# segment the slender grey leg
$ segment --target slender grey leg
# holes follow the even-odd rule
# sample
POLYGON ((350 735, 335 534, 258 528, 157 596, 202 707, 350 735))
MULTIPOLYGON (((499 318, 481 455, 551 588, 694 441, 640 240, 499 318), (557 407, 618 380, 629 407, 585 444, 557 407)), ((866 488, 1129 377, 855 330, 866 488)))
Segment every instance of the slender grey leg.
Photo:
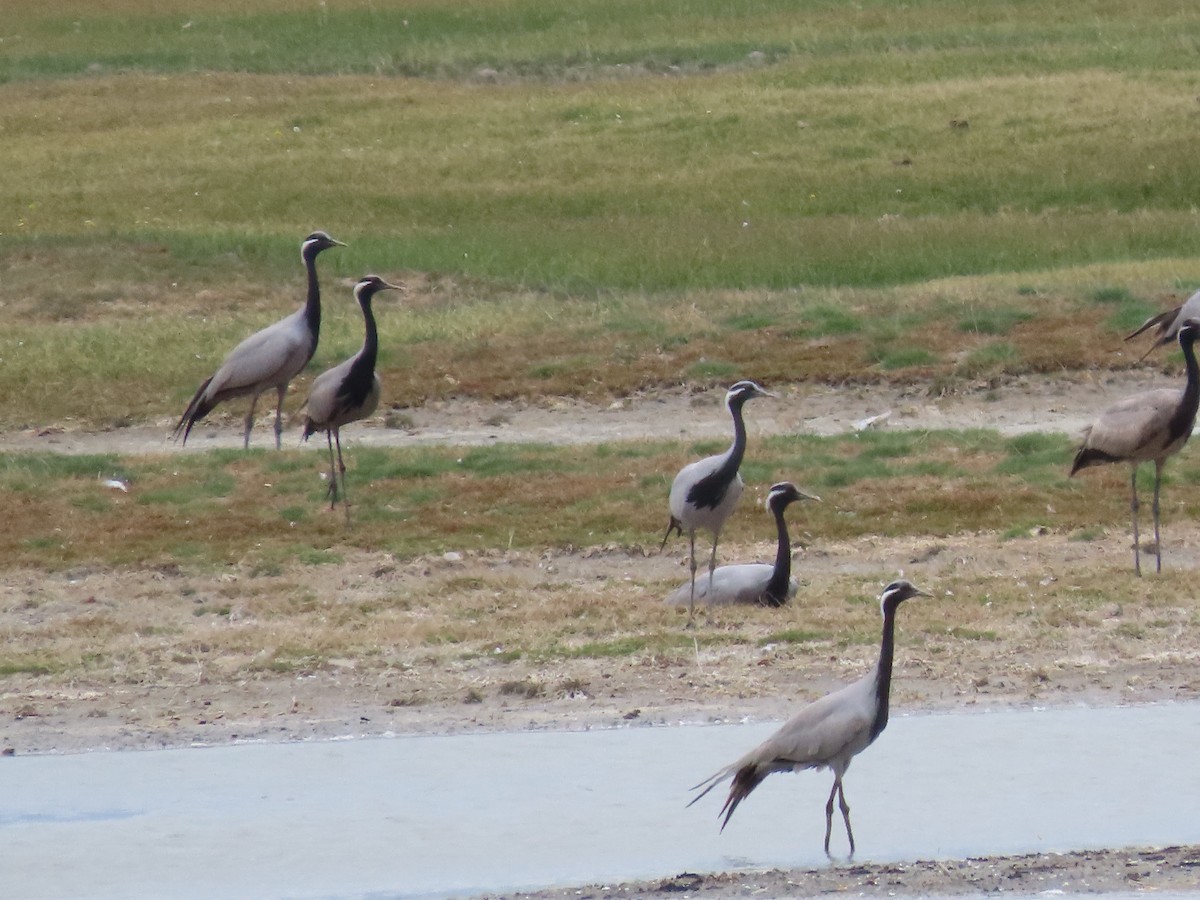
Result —
POLYGON ((244 421, 244 449, 248 449, 252 429, 254 420, 254 414, 259 394, 255 394, 251 399, 250 406, 244 421))
POLYGON ((850 856, 853 856, 855 851, 855 843, 851 827, 849 815, 849 807, 844 796, 844 786, 839 782, 838 788, 839 798, 839 807, 843 817, 849 842, 850 852, 850 856))
POLYGON ((711 596, 713 589, 713 580, 715 569, 715 561, 718 541, 719 539, 719 532, 714 532, 714 536, 712 548, 710 556, 709 567, 709 592, 711 596))
POLYGON ((835 795, 839 791, 840 781, 836 776, 825 808, 826 820, 826 829, 824 841, 824 848, 827 856, 831 855, 830 850, 833 808, 835 795))
POLYGON ((1160 486, 1162 466, 1160 462, 1156 461, 1155 466, 1155 479, 1153 503, 1154 532, 1155 536, 1156 566, 1156 572, 1161 574, 1161 554, 1160 531, 1160 486))
POLYGON ((1140 560, 1140 552, 1138 524, 1138 515, 1139 505, 1136 482, 1137 474, 1137 467, 1135 464, 1131 480, 1131 501, 1132 527, 1135 561, 1135 573, 1141 577, 1140 560))
POLYGON ((689 599, 687 627, 694 627, 694 610, 695 578, 697 567, 695 552, 695 531, 689 532, 689 556, 690 576, 691 582, 689 599))
POLYGON ((334 429, 334 438, 337 448, 338 466, 340 474, 342 499, 346 514, 347 523, 348 527, 350 523, 350 508, 346 486, 346 481, 345 477, 346 469, 342 456, 340 444, 340 430, 334 429))
POLYGON ((282 422, 282 411, 287 391, 287 385, 285 384, 277 388, 277 406, 274 429, 275 431, 275 442, 277 451, 281 449, 281 436, 283 427, 282 422))
POLYGON ((327 495, 331 501, 331 509, 333 509, 337 499, 338 494, 337 485, 337 476, 334 455, 332 432, 327 429, 327 440, 330 460, 329 483, 327 490, 327 495))

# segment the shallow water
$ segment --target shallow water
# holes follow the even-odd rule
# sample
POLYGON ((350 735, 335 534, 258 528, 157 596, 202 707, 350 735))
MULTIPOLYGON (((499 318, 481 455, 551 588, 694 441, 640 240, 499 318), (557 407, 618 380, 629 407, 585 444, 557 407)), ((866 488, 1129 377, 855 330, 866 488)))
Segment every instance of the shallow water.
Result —
MULTIPOLYGON (((416 737, 182 750, 18 757, 0 760, 0 871, 6 895, 25 898, 249 897, 324 898, 436 896, 657 877, 688 871, 823 865, 823 807, 832 780, 828 772, 771 776, 742 806, 723 834, 716 818, 725 793, 719 788, 689 810, 690 787, 773 731, 769 724, 416 737)), ((893 861, 1200 842, 1200 775, 1192 764, 1200 738, 1200 703, 1143 707, 896 716, 878 742, 855 761, 845 781, 861 861, 893 861)), ((845 838, 835 818, 834 852, 845 854, 845 838)))

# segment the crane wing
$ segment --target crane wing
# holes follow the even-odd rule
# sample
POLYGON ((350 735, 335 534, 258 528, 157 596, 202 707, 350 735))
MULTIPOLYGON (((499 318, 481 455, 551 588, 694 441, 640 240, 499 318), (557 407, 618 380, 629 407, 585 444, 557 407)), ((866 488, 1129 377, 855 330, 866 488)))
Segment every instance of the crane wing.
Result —
POLYGON ((1179 405, 1182 394, 1180 389, 1164 388, 1135 395, 1120 401, 1107 409, 1090 427, 1084 442, 1085 447, 1097 450, 1116 459, 1147 460, 1158 458, 1169 442, 1167 424, 1179 405))
POLYGON ((213 378, 208 391, 210 399, 220 394, 233 393, 285 383, 301 371, 311 356, 311 341, 301 313, 297 313, 259 331, 242 341, 230 352, 213 378))
POLYGON ((870 742, 870 729, 876 713, 874 691, 874 670, 867 677, 821 698, 802 709, 744 760, 770 766, 772 771, 779 771, 827 766, 862 749, 870 742))
MULTIPOLYGON (((751 563, 717 567, 713 574, 711 590, 708 577, 699 574, 695 583, 695 602, 712 605, 753 604, 762 603, 763 594, 774 571, 773 566, 765 563, 751 563)), ((690 599, 691 581, 684 583, 665 598, 664 602, 669 605, 686 605, 690 599)), ((789 589, 789 595, 795 592, 789 589)))

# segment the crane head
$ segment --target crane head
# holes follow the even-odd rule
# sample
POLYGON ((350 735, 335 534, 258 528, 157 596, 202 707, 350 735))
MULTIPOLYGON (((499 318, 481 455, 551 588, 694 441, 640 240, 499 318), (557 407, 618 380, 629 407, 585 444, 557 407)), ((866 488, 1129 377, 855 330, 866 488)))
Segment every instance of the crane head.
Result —
POLYGON ((1200 320, 1189 318, 1183 322, 1178 333, 1178 339, 1181 345, 1193 343, 1200 334, 1200 320))
POLYGON ((764 505, 772 511, 781 511, 793 502, 800 500, 810 500, 820 502, 821 497, 806 493, 797 488, 790 482, 779 482, 770 487, 764 505))
POLYGON ((347 246, 343 243, 332 238, 329 234, 321 230, 317 230, 308 235, 301 243, 302 258, 308 259, 326 249, 336 246, 347 246))
POLYGON ((355 284, 353 290, 354 295, 360 304, 368 303, 375 293, 385 290, 405 290, 402 286, 389 283, 376 275, 366 275, 355 284))
POLYGON ((767 391, 756 383, 749 380, 742 380, 731 386, 726 394, 726 405, 731 409, 735 406, 739 407, 749 400, 758 397, 774 398, 777 394, 767 391))
POLYGON ((889 607, 893 610, 904 600, 917 596, 931 597, 930 594, 915 587, 911 582, 901 579, 892 582, 885 587, 881 594, 881 608, 886 612, 889 607))

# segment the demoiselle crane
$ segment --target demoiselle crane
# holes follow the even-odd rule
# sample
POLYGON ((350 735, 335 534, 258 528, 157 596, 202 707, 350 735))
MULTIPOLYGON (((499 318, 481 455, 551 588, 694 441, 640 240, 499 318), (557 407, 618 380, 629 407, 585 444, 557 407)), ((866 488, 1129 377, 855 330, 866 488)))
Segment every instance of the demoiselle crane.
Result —
POLYGON ((338 479, 340 473, 342 498, 349 522, 349 507, 345 484, 345 466, 340 445, 340 427, 370 416, 377 408, 381 393, 381 382, 375 370, 378 350, 377 328, 371 304, 375 293, 386 290, 401 290, 399 286, 388 283, 377 275, 366 275, 355 284, 353 291, 364 318, 365 334, 363 346, 356 355, 323 372, 316 378, 304 406, 307 412, 303 432, 304 440, 319 431, 325 431, 329 447, 330 465, 328 495, 333 509, 338 499, 338 479), (334 457, 334 443, 337 447, 336 467, 334 457))
MULTIPOLYGON (((819 497, 802 492, 789 482, 781 482, 771 486, 765 504, 775 519, 778 539, 776 557, 773 564, 753 563, 718 566, 710 579, 695 586, 694 602, 710 605, 754 604, 776 607, 785 605, 798 592, 798 584, 791 577, 791 545, 784 512, 791 503, 804 499, 818 501, 819 497)), ((674 605, 686 604, 691 598, 692 583, 682 585, 670 594, 664 602, 674 605)))
POLYGON ((767 776, 773 773, 828 768, 834 772, 834 781, 826 806, 825 852, 829 855, 834 801, 836 795, 846 829, 851 855, 856 851, 848 805, 844 796, 843 779, 851 760, 877 739, 887 725, 894 649, 894 628, 897 609, 903 601, 915 596, 930 596, 905 580, 897 580, 885 586, 880 599, 883 621, 881 648, 878 662, 863 678, 819 699, 802 709, 765 741, 735 762, 721 769, 692 789, 704 789, 688 805, 694 804, 720 783, 733 778, 729 793, 718 815, 724 815, 722 831, 738 806, 767 776))
POLYGON ((301 258, 306 269, 308 285, 306 302, 299 310, 243 340, 229 353, 215 374, 201 384, 174 429, 173 437, 185 444, 194 425, 223 401, 250 395, 250 406, 244 421, 244 447, 248 448, 258 397, 272 387, 277 393, 275 425, 275 449, 281 448, 282 410, 289 383, 310 362, 318 343, 321 314, 320 292, 315 263, 319 253, 333 246, 345 246, 322 231, 314 231, 301 242, 301 258))
POLYGON ((1167 459, 1181 450, 1191 436, 1200 402, 1200 375, 1193 345, 1200 332, 1200 321, 1188 318, 1179 329, 1177 337, 1185 358, 1186 382, 1184 388, 1163 388, 1142 392, 1119 401, 1106 410, 1084 431, 1082 443, 1073 460, 1070 476, 1087 467, 1111 463, 1128 463, 1131 467, 1131 507, 1135 570, 1141 576, 1138 518, 1137 472, 1143 462, 1153 462, 1155 467, 1153 506, 1156 564, 1156 571, 1161 572, 1160 517, 1160 492, 1162 471, 1167 459))
POLYGON ((734 436, 732 444, 724 453, 708 457, 684 466, 674 478, 668 497, 670 518, 660 551, 673 531, 688 537, 691 586, 688 604, 688 624, 693 623, 695 599, 694 590, 696 568, 695 539, 697 530, 711 532, 713 540, 709 563, 710 585, 716 565, 716 550, 721 531, 740 499, 744 486, 739 470, 746 448, 746 433, 743 415, 743 404, 754 398, 775 396, 752 381, 744 380, 733 384, 726 393, 725 404, 733 420, 734 436))

